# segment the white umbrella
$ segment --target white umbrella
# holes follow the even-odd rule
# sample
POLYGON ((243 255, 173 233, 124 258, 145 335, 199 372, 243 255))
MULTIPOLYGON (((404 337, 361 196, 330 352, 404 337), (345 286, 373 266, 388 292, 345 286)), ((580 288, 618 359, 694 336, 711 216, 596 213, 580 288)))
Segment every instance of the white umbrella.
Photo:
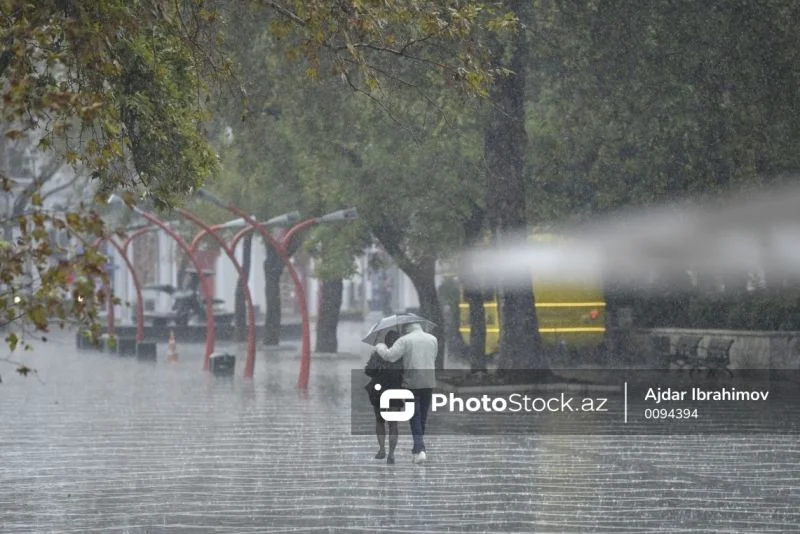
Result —
POLYGON ((421 325, 424 329, 429 330, 436 327, 436 324, 422 317, 412 313, 404 313, 385 317, 376 323, 362 340, 365 344, 376 345, 382 337, 390 330, 399 330, 400 326, 407 324, 417 323, 421 325))

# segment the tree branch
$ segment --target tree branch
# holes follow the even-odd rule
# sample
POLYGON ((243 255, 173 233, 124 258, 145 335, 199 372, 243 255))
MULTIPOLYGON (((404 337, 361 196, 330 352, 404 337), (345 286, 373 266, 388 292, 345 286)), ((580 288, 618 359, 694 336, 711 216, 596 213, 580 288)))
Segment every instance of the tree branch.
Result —
MULTIPOLYGON (((409 55, 404 52, 408 45, 404 45, 404 47, 398 50, 388 47, 380 46, 369 43, 356 43, 352 45, 355 48, 362 48, 378 52, 383 52, 392 54, 413 61, 431 65, 446 71, 456 71, 457 69, 451 66, 431 59, 409 55)), ((343 47, 339 47, 340 51, 343 47)))
POLYGON ((72 186, 77 182, 78 178, 76 175, 73 179, 66 183, 56 187, 42 194, 42 199, 45 199, 51 196, 72 186))
POLYGON ((341 73, 345 81, 354 92, 364 95, 385 112, 389 118, 401 128, 409 133, 413 141, 417 144, 421 144, 421 141, 414 131, 410 130, 404 123, 395 117, 390 109, 378 99, 354 84, 347 73, 341 73))
POLYGON ((47 182, 53 178, 63 165, 63 161, 58 158, 51 158, 50 162, 43 172, 33 179, 18 195, 14 202, 12 214, 17 215, 24 210, 28 202, 35 192, 43 186, 47 182))
POLYGON ((267 6, 271 7, 280 14, 292 21, 304 27, 306 26, 306 22, 301 19, 292 11, 284 7, 279 5, 275 2, 271 1, 267 1, 266 4, 267 6))

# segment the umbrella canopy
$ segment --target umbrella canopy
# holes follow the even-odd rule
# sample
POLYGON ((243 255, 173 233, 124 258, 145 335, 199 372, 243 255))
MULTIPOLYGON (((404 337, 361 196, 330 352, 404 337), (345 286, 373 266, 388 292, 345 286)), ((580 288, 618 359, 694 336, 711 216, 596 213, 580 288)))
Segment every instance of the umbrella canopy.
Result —
POLYGON ((365 343, 372 345, 376 345, 382 337, 390 330, 399 330, 400 326, 408 324, 417 323, 421 325, 424 329, 429 330, 436 327, 436 324, 422 317, 412 313, 404 313, 389 316, 382 319, 374 325, 366 336, 361 340, 365 343))

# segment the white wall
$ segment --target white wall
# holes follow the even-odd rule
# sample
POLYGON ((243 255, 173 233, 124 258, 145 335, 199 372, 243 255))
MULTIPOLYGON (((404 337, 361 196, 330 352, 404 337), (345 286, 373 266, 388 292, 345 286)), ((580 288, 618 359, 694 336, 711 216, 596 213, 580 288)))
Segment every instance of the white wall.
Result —
MULTIPOLYGON (((362 275, 367 269, 366 255, 356 259, 358 273, 349 280, 344 280, 342 309, 367 311, 367 304, 371 297, 371 284, 365 284, 362 275)), ((217 259, 215 285, 216 296, 225 300, 223 307, 233 312, 237 274, 228 257, 223 254, 217 259)), ((254 304, 260 307, 262 313, 267 309, 264 294, 264 277, 262 265, 266 255, 266 250, 259 238, 253 241, 253 250, 249 286, 254 304)), ((398 269, 394 275, 394 291, 397 311, 402 311, 410 307, 419 307, 419 302, 415 288, 408 277, 398 269)), ((316 317, 318 304, 320 284, 316 278, 310 275, 307 281, 306 292, 309 315, 316 317)), ((236 251, 237 258, 241 261, 243 252, 241 242, 236 251)))
MULTIPOLYGON (((364 255, 356 259, 357 274, 350 279, 344 281, 342 309, 346 310, 368 312, 368 304, 372 297, 372 286, 368 278, 373 274, 368 272, 367 257, 364 255)), ((215 265, 216 274, 214 278, 215 295, 226 302, 221 306, 229 311, 234 311, 235 293, 238 276, 230 259, 222 252, 215 265)), ((262 264, 266 256, 265 246, 260 238, 254 238, 253 243, 249 286, 254 305, 260 308, 262 315, 266 309, 264 292, 265 284, 262 264)), ((114 281, 117 294, 123 302, 131 302, 131 307, 117 306, 115 313, 118 319, 130 320, 133 316, 136 297, 131 277, 121 257, 114 250, 114 263, 119 266, 114 274, 114 281)), ((166 233, 158 231, 158 283, 177 284, 177 272, 176 255, 178 248, 166 233)), ((399 269, 391 268, 393 279, 394 311, 401 312, 409 308, 419 307, 418 295, 411 280, 399 269)), ((316 318, 318 301, 319 281, 315 278, 309 277, 306 286, 308 309, 311 316, 316 318)), ((169 310, 172 301, 168 295, 160 294, 155 308, 159 310, 169 310)), ((235 251, 238 261, 243 261, 243 246, 241 240, 235 251)), ((153 298, 157 294, 147 291, 145 298, 153 298)))
MULTIPOLYGON (((216 261, 215 291, 216 297, 226 301, 221 307, 229 311, 234 311, 236 287, 238 283, 238 275, 231 259, 222 251, 216 261)), ((254 305, 259 307, 262 313, 266 310, 264 293, 265 287, 263 269, 263 263, 266 257, 266 249, 261 239, 257 237, 253 239, 250 272, 248 285, 254 305)), ((243 240, 238 243, 235 252, 237 260, 241 264, 243 260, 243 240)))
MULTIPOLYGON (((127 323, 133 323, 135 319, 136 294, 132 278, 127 266, 119 253, 112 247, 110 251, 112 255, 114 263, 117 267, 112 275, 116 296, 121 299, 121 304, 115 307, 115 316, 117 320, 127 323), (126 301, 131 306, 125 306, 126 301)), ((162 231, 157 231, 158 253, 158 263, 156 271, 157 278, 156 283, 177 285, 177 265, 176 260, 178 248, 170 236, 162 231)), ((172 299, 168 294, 145 291, 142 296, 146 299, 156 299, 156 311, 169 311, 172 305, 172 299)), ((131 256, 132 264, 134 247, 132 243, 128 251, 131 256)))

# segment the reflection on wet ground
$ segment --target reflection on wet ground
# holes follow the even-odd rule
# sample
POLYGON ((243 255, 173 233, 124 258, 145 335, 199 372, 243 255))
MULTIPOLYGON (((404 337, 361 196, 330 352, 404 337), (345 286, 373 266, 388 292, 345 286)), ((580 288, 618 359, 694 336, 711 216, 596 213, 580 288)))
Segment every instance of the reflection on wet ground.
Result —
POLYGON ((788 532, 800 530, 800 447, 795 437, 759 436, 590 437, 586 436, 431 436, 428 440, 430 463, 423 468, 410 464, 410 437, 404 424, 395 466, 371 459, 377 447, 372 437, 350 435, 350 372, 363 366, 362 358, 326 356, 314 361, 309 395, 301 397, 295 388, 299 360, 291 354, 260 353, 253 382, 242 380, 239 366, 235 378, 219 379, 200 371, 201 345, 182 347, 179 364, 149 363, 97 353, 76 351, 66 336, 24 356, 45 382, 13 375, 10 367, 2 367, 0 448, 0 532, 248 533, 253 532, 617 532, 688 531, 788 532))

